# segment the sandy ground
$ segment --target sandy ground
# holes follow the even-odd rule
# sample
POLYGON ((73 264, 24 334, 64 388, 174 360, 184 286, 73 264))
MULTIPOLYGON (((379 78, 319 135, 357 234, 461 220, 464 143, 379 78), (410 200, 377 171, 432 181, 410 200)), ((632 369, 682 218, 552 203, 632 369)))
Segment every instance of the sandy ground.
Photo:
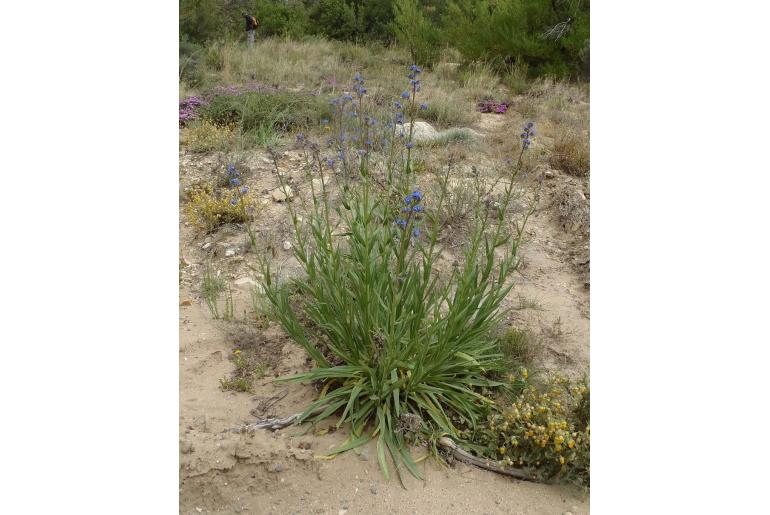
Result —
MULTIPOLYGON (((290 428, 275 432, 234 433, 229 429, 255 420, 251 411, 273 395, 287 393, 264 414, 284 416, 300 411, 318 394, 311 385, 286 385, 273 381, 277 376, 308 369, 305 352, 289 340, 277 326, 214 321, 198 291, 205 262, 209 262, 232 283, 242 280, 234 289, 236 318, 245 319, 251 306, 247 270, 247 237, 242 229, 226 227, 207 237, 196 233, 180 215, 180 251, 185 262, 180 281, 180 513, 391 514, 444 514, 449 513, 510 514, 588 514, 588 494, 565 487, 517 481, 458 463, 447 469, 430 458, 419 463, 426 480, 405 479, 407 488, 402 488, 395 476, 386 481, 379 470, 373 444, 361 453, 348 452, 330 461, 320 457, 347 438, 344 428, 335 432, 331 419, 314 428, 290 428), (229 359, 235 346, 246 342, 257 347, 261 358, 269 365, 265 378, 256 381, 252 393, 221 391, 218 379, 229 376, 235 368, 229 359), (236 250, 235 256, 225 256, 227 248, 236 250)), ((529 221, 520 277, 507 303, 518 308, 522 298, 536 301, 536 307, 513 309, 507 322, 530 330, 541 341, 541 366, 577 376, 587 372, 589 357, 588 235, 565 222, 563 200, 572 196, 586 202, 586 182, 540 166, 537 173, 544 176, 540 208, 529 221)), ((247 163, 251 172, 244 181, 265 206, 259 231, 270 234, 277 243, 275 261, 292 267, 291 251, 282 249, 281 242, 291 239, 285 205, 272 202, 270 192, 277 186, 270 162, 263 151, 248 152, 247 163)), ((210 174, 217 157, 180 154, 180 188, 210 174)), ((476 128, 482 132, 505 131, 508 124, 486 117, 476 128)), ((282 164, 290 175, 299 163, 298 154, 289 152, 282 164)))

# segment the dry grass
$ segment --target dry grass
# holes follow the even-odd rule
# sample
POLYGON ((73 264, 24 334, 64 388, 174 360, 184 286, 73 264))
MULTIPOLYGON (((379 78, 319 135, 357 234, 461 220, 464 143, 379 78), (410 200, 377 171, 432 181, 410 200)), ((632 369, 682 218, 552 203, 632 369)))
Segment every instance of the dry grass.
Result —
POLYGON ((551 166, 573 175, 582 176, 586 175, 589 171, 590 159, 588 138, 581 133, 569 130, 561 132, 555 137, 553 152, 548 160, 551 166))
POLYGON ((500 80, 498 76, 487 63, 481 62, 473 62, 461 73, 462 85, 465 90, 466 95, 475 101, 479 101, 487 97, 494 96, 499 92, 500 80))

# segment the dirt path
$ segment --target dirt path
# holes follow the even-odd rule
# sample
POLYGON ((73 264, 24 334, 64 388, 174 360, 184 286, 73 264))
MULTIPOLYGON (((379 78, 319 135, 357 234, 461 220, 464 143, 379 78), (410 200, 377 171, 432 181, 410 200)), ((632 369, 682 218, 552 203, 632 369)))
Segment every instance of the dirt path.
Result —
MULTIPOLYGON (((300 385, 277 385, 269 378, 258 381, 252 394, 221 391, 217 380, 233 371, 227 357, 233 347, 222 328, 212 322, 205 306, 196 303, 181 308, 180 349, 180 513, 216 513, 377 514, 510 513, 535 514, 588 513, 588 502, 583 494, 565 488, 517 481, 459 464, 452 469, 442 469, 431 459, 421 462, 425 482, 407 478, 407 489, 401 488, 395 477, 385 481, 379 470, 373 444, 359 455, 349 452, 329 461, 314 459, 343 441, 346 436, 343 430, 321 436, 300 435, 301 430, 292 428, 277 432, 258 431, 251 434, 230 433, 226 429, 254 419, 250 412, 259 399, 272 396, 288 387, 289 393, 274 410, 281 415, 297 412, 313 398, 313 388, 300 385)), ((290 373, 304 365, 303 351, 277 334, 268 334, 282 342, 277 372, 290 373)), ((320 428, 330 428, 333 422, 325 422, 320 428)), ((236 302, 246 302, 242 295, 237 295, 236 302)), ((183 298, 191 294, 183 290, 183 298)))

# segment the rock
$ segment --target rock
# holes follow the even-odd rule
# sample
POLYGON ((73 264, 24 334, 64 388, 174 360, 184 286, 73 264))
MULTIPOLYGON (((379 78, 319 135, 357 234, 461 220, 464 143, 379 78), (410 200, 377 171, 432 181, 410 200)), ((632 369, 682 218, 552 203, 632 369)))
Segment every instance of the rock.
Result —
POLYGON ((183 454, 188 454, 193 452, 194 451, 194 447, 192 443, 188 441, 184 441, 180 443, 180 452, 183 454))
POLYGON ((359 455, 359 459, 363 461, 368 461, 369 459, 369 450, 368 448, 364 448, 359 455))
POLYGON ((233 248, 228 248, 227 250, 226 248, 225 255, 227 257, 231 257, 236 255, 236 250, 233 248))
POLYGON ((556 175, 554 171, 552 170, 546 170, 543 175, 544 175, 545 179, 551 179, 555 177, 556 175))
POLYGON ((180 304, 180 306, 191 306, 192 304, 192 300, 190 299, 184 299, 180 304))
POLYGON ((338 510, 338 515, 346 515, 347 511, 346 509, 342 509, 338 510))
POLYGON ((271 466, 269 470, 272 472, 279 473, 283 471, 284 470, 284 466, 281 462, 277 462, 271 466))
POLYGON ((293 198, 294 194, 292 188, 287 186, 284 193, 284 189, 280 187, 273 190, 271 194, 273 201, 278 202, 283 202, 289 199, 293 198))
POLYGON ((377 485, 376 484, 372 484, 370 487, 370 491, 373 495, 377 495, 378 491, 377 489, 377 485))
POLYGON ((573 515, 573 513, 569 511, 565 511, 567 512, 563 512, 563 515, 573 515))
POLYGON ((287 240, 283 242, 283 249, 288 251, 292 249, 292 243, 289 241, 287 240))
POLYGON ((328 184, 328 178, 325 177, 323 180, 317 178, 312 180, 312 186, 316 193, 324 191, 323 190, 323 186, 324 186, 328 184))
MULTIPOLYGON (((412 131, 412 141, 416 143, 429 142, 434 141, 439 138, 439 133, 429 123, 421 121, 415 121, 412 131)), ((410 128, 410 124, 404 124, 403 129, 405 135, 404 137, 406 140, 409 136, 410 128)))
POLYGON ((234 450, 233 456, 240 459, 247 459, 251 457, 252 453, 249 448, 242 444, 237 444, 234 450))
POLYGON ((235 280, 233 284, 238 288, 244 291, 251 291, 252 288, 256 288, 260 293, 264 292, 264 288, 261 284, 251 277, 244 276, 235 280))
POLYGON ((212 246, 212 242, 206 242, 201 246, 201 250, 206 250, 212 246))

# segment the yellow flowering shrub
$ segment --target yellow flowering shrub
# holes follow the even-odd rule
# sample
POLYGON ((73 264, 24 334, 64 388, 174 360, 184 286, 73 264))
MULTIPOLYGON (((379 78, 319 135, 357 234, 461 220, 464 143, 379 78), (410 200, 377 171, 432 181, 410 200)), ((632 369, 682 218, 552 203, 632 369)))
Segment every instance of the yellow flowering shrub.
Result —
POLYGON ((230 126, 222 126, 216 125, 206 120, 197 120, 190 123, 181 130, 180 142, 192 152, 200 153, 218 150, 225 150, 230 146, 234 139, 235 135, 234 129, 230 126))
POLYGON ((248 196, 239 196, 230 190, 228 195, 220 195, 209 185, 193 188, 187 192, 188 201, 185 207, 185 212, 190 223, 198 229, 205 232, 211 232, 221 225, 229 223, 243 223, 250 220, 249 210, 253 210, 255 206, 248 196))
POLYGON ((573 483, 589 487, 590 453, 590 391, 587 382, 574 383, 560 376, 553 376, 540 386, 528 384, 525 369, 515 381, 520 384, 523 380, 526 384, 521 394, 515 401, 490 415, 482 429, 473 433, 472 440, 483 446, 486 457, 496 460, 502 465, 525 469, 540 479, 573 483))

